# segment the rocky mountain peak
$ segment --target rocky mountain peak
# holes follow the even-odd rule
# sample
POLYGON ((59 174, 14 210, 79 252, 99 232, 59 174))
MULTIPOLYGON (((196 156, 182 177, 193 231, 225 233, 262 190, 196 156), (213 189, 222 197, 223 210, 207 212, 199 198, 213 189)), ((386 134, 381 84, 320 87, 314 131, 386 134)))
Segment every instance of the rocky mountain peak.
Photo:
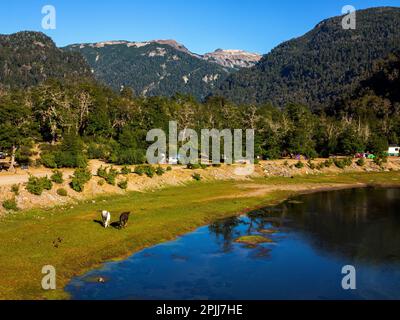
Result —
POLYGON ((222 49, 218 49, 211 53, 207 53, 204 55, 204 59, 217 63, 225 67, 237 69, 244 68, 249 68, 253 66, 262 59, 262 55, 255 53, 253 53, 242 50, 232 49, 226 50, 222 49))

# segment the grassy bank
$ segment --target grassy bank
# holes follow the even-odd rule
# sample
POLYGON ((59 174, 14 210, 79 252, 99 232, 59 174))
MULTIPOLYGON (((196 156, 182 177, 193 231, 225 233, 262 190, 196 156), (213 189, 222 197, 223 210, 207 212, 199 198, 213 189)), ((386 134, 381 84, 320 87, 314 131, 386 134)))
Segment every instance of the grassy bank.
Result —
POLYGON ((258 206, 274 204, 294 194, 324 189, 366 185, 400 185, 400 173, 394 172, 385 173, 360 173, 283 178, 256 179, 243 182, 234 181, 192 182, 184 186, 174 187, 147 193, 128 193, 122 196, 113 196, 98 198, 93 201, 86 201, 72 207, 61 207, 48 210, 33 210, 9 215, 0 220, 0 269, 2 273, 0 280, 0 299, 57 299, 68 298, 63 288, 74 275, 80 274, 110 259, 124 257, 145 247, 169 240, 219 218, 230 216, 258 206), (133 211, 127 230, 118 230, 113 228, 103 229, 98 222, 100 209, 110 210, 113 215, 112 220, 116 221, 121 211, 133 211), (53 265, 57 271, 57 290, 48 292, 41 290, 41 270, 44 265, 53 265))

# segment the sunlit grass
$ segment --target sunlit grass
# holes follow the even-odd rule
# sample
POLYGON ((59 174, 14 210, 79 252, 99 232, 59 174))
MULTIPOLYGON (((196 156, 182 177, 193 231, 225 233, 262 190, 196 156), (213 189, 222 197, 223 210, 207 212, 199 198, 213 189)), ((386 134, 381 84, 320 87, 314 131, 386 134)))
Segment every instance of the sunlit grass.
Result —
POLYGON ((111 259, 124 257, 145 247, 173 239, 213 220, 238 214, 254 207, 276 203, 294 194, 293 191, 279 191, 279 187, 290 184, 306 185, 351 184, 361 183, 372 184, 400 184, 400 173, 384 173, 324 175, 287 178, 261 178, 242 182, 232 181, 194 182, 183 186, 171 187, 153 192, 144 193, 132 192, 122 196, 105 196, 73 205, 45 210, 31 210, 10 215, 0 220, 0 269, 2 273, 0 280, 0 299, 53 299, 68 298, 63 288, 72 277, 111 259), (103 208, 112 212, 112 221, 117 221, 121 212, 126 211, 132 212, 128 226, 124 231, 113 228, 105 229, 95 220, 100 220, 100 212, 103 208), (57 290, 45 292, 41 287, 41 270, 44 265, 53 265, 57 271, 57 290), (260 195, 243 195, 243 186, 276 186, 276 190, 260 195), (62 240, 57 247, 52 243, 59 238, 62 240))

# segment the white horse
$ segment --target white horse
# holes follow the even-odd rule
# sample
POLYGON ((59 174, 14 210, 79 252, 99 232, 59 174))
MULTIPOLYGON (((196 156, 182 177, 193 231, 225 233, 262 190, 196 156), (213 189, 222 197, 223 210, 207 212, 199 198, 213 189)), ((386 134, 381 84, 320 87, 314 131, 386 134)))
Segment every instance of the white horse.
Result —
POLYGON ((101 214, 104 228, 105 228, 109 227, 111 219, 111 215, 109 211, 103 210, 101 214))

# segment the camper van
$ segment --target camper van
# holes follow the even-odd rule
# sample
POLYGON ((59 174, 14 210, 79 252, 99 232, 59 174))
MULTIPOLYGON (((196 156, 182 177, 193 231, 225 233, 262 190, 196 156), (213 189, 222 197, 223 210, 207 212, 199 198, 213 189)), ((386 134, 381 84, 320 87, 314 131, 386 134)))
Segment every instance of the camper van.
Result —
POLYGON ((396 145, 393 145, 389 147, 388 154, 390 156, 399 156, 400 147, 396 145))

